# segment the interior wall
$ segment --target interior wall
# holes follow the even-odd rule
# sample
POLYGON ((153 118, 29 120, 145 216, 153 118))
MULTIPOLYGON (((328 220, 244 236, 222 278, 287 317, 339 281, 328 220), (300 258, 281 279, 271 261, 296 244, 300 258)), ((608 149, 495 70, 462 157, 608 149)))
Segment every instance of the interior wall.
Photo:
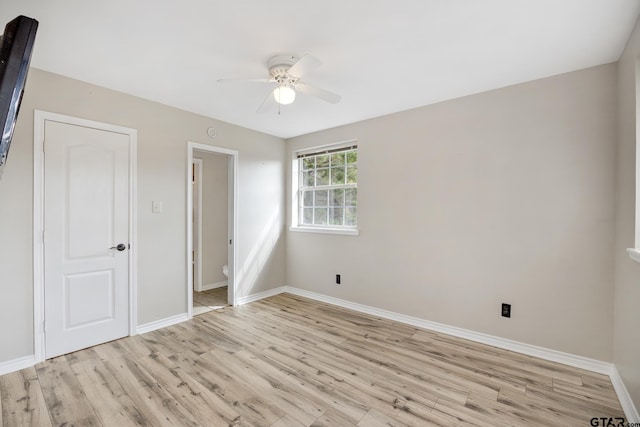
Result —
POLYGON ((203 159, 202 204, 202 282, 203 286, 214 284, 226 280, 221 268, 228 263, 228 156, 196 151, 193 155, 203 159))
POLYGON ((351 236, 287 232, 287 284, 303 289, 436 322, 605 361, 612 361, 616 108, 616 64, 609 64, 462 98, 290 139, 287 143, 289 183, 292 151, 352 139, 359 140, 358 220, 360 236, 351 236), (499 316, 502 302, 513 304, 511 319, 499 316), (341 274, 342 285, 335 285, 336 273, 341 274))
POLYGON ((285 275, 284 224, 284 144, 281 139, 135 97, 32 68, 30 72, 8 161, 0 186, 0 237, 0 344, 0 363, 33 354, 32 204, 33 192, 33 116, 36 109, 134 128, 138 130, 138 174, 137 179, 138 201, 138 325, 144 324, 187 312, 186 210, 187 142, 191 141, 233 149, 239 151, 238 190, 239 217, 237 227, 237 296, 241 297, 284 284, 285 275), (163 201, 163 213, 151 213, 152 201, 163 201), (207 127, 214 127, 218 133, 215 139, 207 137, 207 127))
POLYGON ((638 307, 640 300, 640 264, 631 260, 625 249, 634 247, 636 204, 636 154, 639 122, 638 117, 639 111, 638 106, 640 89, 636 86, 640 73, 636 66, 640 53, 640 24, 637 23, 618 64, 618 132, 617 173, 616 228, 615 261, 615 304, 614 361, 637 408, 640 408, 640 311, 638 307))

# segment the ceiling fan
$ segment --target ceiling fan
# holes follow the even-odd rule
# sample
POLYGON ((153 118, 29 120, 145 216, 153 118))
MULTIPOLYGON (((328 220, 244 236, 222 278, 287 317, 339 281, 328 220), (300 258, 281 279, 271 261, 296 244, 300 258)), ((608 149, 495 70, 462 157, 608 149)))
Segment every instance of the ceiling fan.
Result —
POLYGON ((219 83, 241 82, 266 83, 274 87, 256 111, 260 113, 269 111, 273 109, 277 106, 291 104, 295 99, 297 92, 309 95, 330 103, 335 104, 341 100, 341 96, 329 91, 305 83, 300 79, 309 72, 321 66, 321 61, 312 55, 306 54, 299 58, 293 55, 280 55, 270 58, 267 62, 267 69, 272 78, 260 79, 218 79, 219 83))

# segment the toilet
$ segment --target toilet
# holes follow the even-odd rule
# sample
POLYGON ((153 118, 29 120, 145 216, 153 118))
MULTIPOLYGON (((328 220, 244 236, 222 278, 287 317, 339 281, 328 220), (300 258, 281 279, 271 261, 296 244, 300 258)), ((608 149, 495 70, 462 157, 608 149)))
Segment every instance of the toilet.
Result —
POLYGON ((224 277, 228 277, 228 266, 226 265, 224 265, 222 269, 223 273, 226 276, 224 277))

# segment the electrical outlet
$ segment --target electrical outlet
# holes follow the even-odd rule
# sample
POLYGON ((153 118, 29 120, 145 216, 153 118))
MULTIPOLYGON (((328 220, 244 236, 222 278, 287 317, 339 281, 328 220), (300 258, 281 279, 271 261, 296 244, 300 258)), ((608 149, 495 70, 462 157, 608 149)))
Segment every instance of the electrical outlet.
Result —
POLYGON ((502 303, 501 313, 502 317, 510 318, 511 316, 511 304, 502 303))
POLYGON ((336 274, 336 284, 341 284, 341 276, 340 274, 336 274))

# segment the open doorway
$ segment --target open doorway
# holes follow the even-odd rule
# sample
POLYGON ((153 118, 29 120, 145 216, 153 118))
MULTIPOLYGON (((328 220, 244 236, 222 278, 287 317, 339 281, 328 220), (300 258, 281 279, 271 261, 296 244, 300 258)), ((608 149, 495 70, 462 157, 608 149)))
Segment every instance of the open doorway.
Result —
POLYGON ((236 151, 194 143, 188 143, 188 204, 187 209, 188 236, 187 255, 189 317, 201 314, 230 305, 234 305, 235 287, 234 277, 235 253, 234 247, 235 223, 235 182, 237 159, 236 151))

